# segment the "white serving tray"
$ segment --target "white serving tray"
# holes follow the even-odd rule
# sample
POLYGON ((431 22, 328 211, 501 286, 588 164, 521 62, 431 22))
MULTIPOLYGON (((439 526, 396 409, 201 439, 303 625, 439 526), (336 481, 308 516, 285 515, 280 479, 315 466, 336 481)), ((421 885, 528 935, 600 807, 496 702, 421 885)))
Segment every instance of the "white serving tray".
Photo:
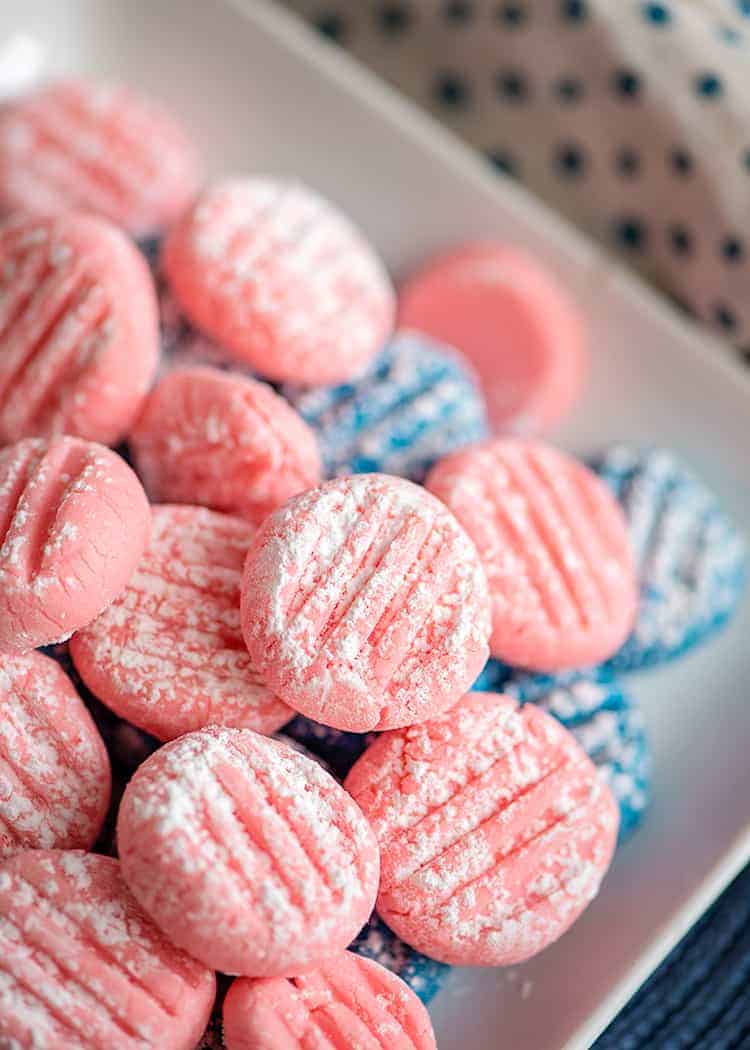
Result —
MULTIPOLYGON (((0 43, 19 30, 45 46, 50 69, 112 75, 159 94, 187 119, 202 143, 210 171, 263 171, 299 175, 339 203, 365 228, 398 276, 439 247, 473 237, 496 236, 528 248, 556 271, 578 299, 590 322, 593 371, 586 395, 559 437, 564 444, 583 453, 618 437, 665 444, 683 453, 713 484, 746 532, 750 533, 750 381, 713 341, 678 318, 670 307, 510 181, 500 179, 431 120, 265 0, 26 0, 0 5, 0 43)), ((644 979, 750 857, 750 645, 750 609, 747 602, 729 631, 676 666, 631 680, 645 707, 655 758, 654 804, 643 827, 620 853, 598 899, 570 933, 536 960, 513 970, 455 971, 431 1008, 441 1050, 554 1050, 587 1047, 644 979)))

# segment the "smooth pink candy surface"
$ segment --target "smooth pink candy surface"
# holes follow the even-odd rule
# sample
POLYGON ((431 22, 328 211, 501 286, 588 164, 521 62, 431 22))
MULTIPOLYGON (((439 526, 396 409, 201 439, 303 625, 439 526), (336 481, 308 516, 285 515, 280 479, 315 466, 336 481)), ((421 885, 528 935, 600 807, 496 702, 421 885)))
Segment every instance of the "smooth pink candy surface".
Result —
POLYGON ((37 91, 6 104, 0 112, 0 212, 19 211, 46 214, 59 214, 78 209, 102 215, 138 238, 159 231, 180 216, 197 190, 199 175, 196 151, 182 128, 161 105, 123 86, 71 79, 48 83, 37 91))
POLYGON ((152 508, 152 528, 149 546, 124 591, 95 621, 72 636, 69 649, 75 666, 88 688, 118 715, 164 741, 210 724, 230 725, 271 733, 291 719, 294 713, 265 686, 247 652, 240 630, 240 585, 243 562, 255 529, 244 520, 197 507, 165 505, 152 508))
POLYGON ((404 1050, 436 1050, 436 1042, 427 1010, 415 994, 400 978, 375 962, 349 952, 342 952, 333 955, 312 973, 289 979, 238 979, 232 984, 223 1005, 224 1040, 227 1050, 404 1050))
POLYGON ((251 657, 269 686, 293 708, 324 724, 352 731, 392 728, 431 718, 454 702, 469 687, 485 663, 488 652, 489 608, 486 580, 473 545, 452 514, 423 489, 403 479, 371 473, 338 479, 297 497, 268 518, 255 537, 247 557, 242 584, 242 630, 251 657))
POLYGON ((24 849, 63 849, 90 848, 98 836, 109 804, 111 780, 107 751, 94 723, 71 682, 56 662, 40 653, 33 652, 18 656, 4 656, 0 663, 0 860, 24 849))
POLYGON ((607 488, 589 469, 566 454, 542 442, 501 438, 448 455, 433 468, 424 484, 454 512, 476 545, 489 582, 493 625, 490 647, 493 656, 509 664, 539 671, 553 671, 596 664, 614 654, 631 630, 637 606, 636 574, 624 514, 607 488))
POLYGON ((597 893, 615 848, 619 817, 617 805, 585 752, 561 724, 531 703, 519 708, 513 699, 493 694, 469 693, 451 710, 431 722, 382 735, 357 762, 344 783, 370 821, 381 847, 381 880, 377 908, 384 921, 407 943, 428 956, 450 964, 494 966, 518 963, 538 953, 564 933, 597 893))
POLYGON ((145 398, 156 367, 158 352, 158 318, 155 292, 145 259, 129 239, 106 221, 76 212, 53 219, 17 214, 0 224, 0 445, 26 437, 68 434, 115 445, 133 424, 145 398))
POLYGON ((215 997, 215 975, 169 943, 140 909, 123 882, 116 859, 74 851, 27 851, 0 863, 0 1046, 13 1050, 39 1047, 45 1050, 193 1050, 205 1028, 215 997))
POLYGON ((135 568, 147 543, 150 526, 150 509, 139 480, 121 457, 100 445, 67 436, 50 440, 26 439, 0 450, 0 653, 19 652, 62 640, 97 616, 122 590, 135 568))
POLYGON ((399 292, 398 326, 417 329, 460 349, 479 373, 493 430, 529 436, 546 431, 566 414, 581 389, 587 365, 584 325, 579 311, 551 274, 522 252, 504 244, 488 242, 466 245, 438 256, 410 278, 399 292))
POLYGON ((315 384, 342 382, 362 372, 389 335, 393 324, 394 294, 386 272, 370 245, 345 216, 313 191, 297 183, 268 178, 236 178, 208 187, 169 233, 162 255, 162 265, 174 294, 188 318, 205 333, 263 375, 273 380, 315 384))
POLYGON ((326 957, 346 947, 369 918, 377 891, 379 871, 378 848, 368 823, 344 789, 314 762, 281 743, 248 730, 212 727, 184 736, 160 749, 139 768, 125 791, 118 818, 117 842, 125 879, 142 906, 174 942, 213 969, 245 976, 291 976, 316 968, 326 957))
POLYGON ((130 440, 140 474, 153 501, 197 503, 259 522, 290 497, 318 483, 322 472, 315 435, 293 408, 264 383, 209 367, 178 369, 164 376, 152 393, 130 440))

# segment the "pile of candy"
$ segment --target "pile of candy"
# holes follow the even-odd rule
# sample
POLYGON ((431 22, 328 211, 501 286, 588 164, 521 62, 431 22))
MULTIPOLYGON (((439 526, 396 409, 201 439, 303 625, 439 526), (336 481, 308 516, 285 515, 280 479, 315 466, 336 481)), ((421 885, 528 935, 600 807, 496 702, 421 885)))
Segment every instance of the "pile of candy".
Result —
POLYGON ((426 1007, 451 965, 505 966, 531 958, 565 932, 596 894, 618 841, 635 828, 649 801, 650 760, 643 717, 616 674, 669 661, 711 635, 737 608, 745 576, 745 546, 711 493, 671 453, 618 445, 584 465, 539 437, 573 402, 585 374, 584 326, 564 292, 533 261, 502 244, 469 245, 430 264, 404 286, 398 304, 386 270, 362 234, 330 204, 304 186, 269 177, 236 177, 201 189, 195 149, 171 116, 131 91, 77 81, 52 84, 0 110, 0 863, 0 1046, 5 1050, 146 1050, 436 1047, 426 1007))

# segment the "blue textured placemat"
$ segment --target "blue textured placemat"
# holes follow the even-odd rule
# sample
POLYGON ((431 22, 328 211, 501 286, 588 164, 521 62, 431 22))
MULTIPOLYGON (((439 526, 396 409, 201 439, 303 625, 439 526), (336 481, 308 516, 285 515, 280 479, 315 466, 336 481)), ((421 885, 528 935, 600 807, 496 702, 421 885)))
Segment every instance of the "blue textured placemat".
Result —
POLYGON ((642 987, 595 1044, 595 1050, 685 1050, 692 1048, 703 1050, 738 1050, 750 1047, 750 865, 738 877, 690 931, 642 987))

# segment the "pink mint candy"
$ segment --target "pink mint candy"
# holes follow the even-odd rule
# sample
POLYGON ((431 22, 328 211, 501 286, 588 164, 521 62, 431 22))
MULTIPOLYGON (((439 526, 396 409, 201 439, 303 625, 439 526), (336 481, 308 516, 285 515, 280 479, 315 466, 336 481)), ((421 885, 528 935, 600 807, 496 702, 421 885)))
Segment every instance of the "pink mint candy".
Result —
POLYGON ((488 657, 489 607, 486 581, 474 546, 451 513, 423 489, 405 480, 376 473, 337 479, 295 498, 268 518, 254 538, 245 565, 242 587, 242 630, 251 657, 270 688, 296 710, 328 726, 357 732, 398 727, 434 717, 455 701, 475 679, 488 657))
POLYGON ((555 279, 532 258, 508 245, 492 242, 467 244, 438 256, 413 275, 399 291, 398 326, 418 330, 459 349, 479 374, 493 430, 528 436, 544 432, 565 416, 581 389, 587 366, 584 325, 578 309, 555 279))
POLYGON ((227 1050, 306 1050, 316 1048, 334 1050, 435 1050, 437 1046, 427 1010, 417 997, 400 978, 375 962, 349 952, 333 954, 315 970, 300 977, 252 980, 246 978, 235 980, 223 1004, 224 1039, 227 1050))
POLYGON ((370 821, 381 848, 381 880, 377 908, 382 919, 409 945, 430 957, 449 964, 493 966, 515 964, 531 957, 561 936, 595 896, 613 855, 618 829, 618 806, 586 753, 562 724, 532 703, 521 708, 510 698, 488 693, 469 693, 451 710, 428 723, 384 734, 359 758, 344 784, 370 821))
POLYGON ((183 736, 159 749, 136 772, 125 791, 117 822, 117 839, 124 877, 140 904, 173 942, 213 969, 245 976, 286 977, 309 971, 352 941, 371 913, 377 891, 379 870, 378 848, 369 825, 349 795, 317 763, 281 743, 248 730, 212 727, 183 736))
POLYGON ((42 1047, 46 1050, 144 1050, 147 1046, 167 1050, 193 1050, 208 1022, 216 991, 214 974, 168 942, 141 910, 122 880, 119 863, 115 859, 74 851, 24 851, 0 865, 0 1046, 10 1048, 42 1047))
POLYGON ((147 265, 133 243, 115 227, 100 219, 75 212, 52 220, 17 214, 0 224, 0 445, 29 436, 73 435, 105 444, 117 444, 131 427, 143 403, 156 368, 158 352, 158 321, 156 296, 147 265))
POLYGON ((492 605, 491 654, 505 663, 538 671, 556 671, 601 663, 619 649, 632 627, 638 601, 635 568, 624 514, 604 484, 583 464, 545 443, 508 438, 470 447, 445 457, 432 469, 424 484, 452 510, 476 545, 488 579, 492 605))
POLYGON ((124 589, 147 543, 150 526, 150 509, 139 480, 121 457, 103 446, 71 437, 50 439, 26 439, 0 450, 0 652, 13 653, 60 641, 96 617, 124 589))
POLYGON ((39 653, 32 652, 24 655, 2 657, 0 665, 0 860, 24 849, 65 849, 90 848, 98 837, 109 805, 111 778, 107 751, 92 719, 68 677, 55 661, 39 653))
POLYGON ((115 713, 161 740, 168 740, 209 724, 232 725, 270 734, 291 719, 294 713, 265 686, 244 646, 240 628, 240 588, 242 565, 255 530, 248 522, 199 507, 165 505, 153 507, 150 544, 123 592, 99 617, 72 637, 69 649, 77 671, 90 690, 115 713))
POLYGON ((190 321, 212 339, 269 379, 319 385, 342 382, 362 372, 391 332, 395 299, 388 276, 372 248, 347 218, 315 192, 298 183, 264 177, 227 179, 207 188, 171 230, 163 250, 162 265, 174 295, 190 321))
POLYGON ((197 503, 259 522, 290 497, 318 483, 322 472, 315 434, 289 404, 264 383, 209 367, 179 369, 164 376, 151 394, 142 415, 130 438, 139 473, 153 502, 197 503))
POLYGON ((58 214, 79 209, 99 214, 137 237, 153 234, 172 223, 188 204, 198 187, 198 167, 195 150, 183 129, 162 106, 126 87, 73 79, 52 82, 4 106, 0 113, 0 211, 8 212, 17 210, 45 214, 58 214))

